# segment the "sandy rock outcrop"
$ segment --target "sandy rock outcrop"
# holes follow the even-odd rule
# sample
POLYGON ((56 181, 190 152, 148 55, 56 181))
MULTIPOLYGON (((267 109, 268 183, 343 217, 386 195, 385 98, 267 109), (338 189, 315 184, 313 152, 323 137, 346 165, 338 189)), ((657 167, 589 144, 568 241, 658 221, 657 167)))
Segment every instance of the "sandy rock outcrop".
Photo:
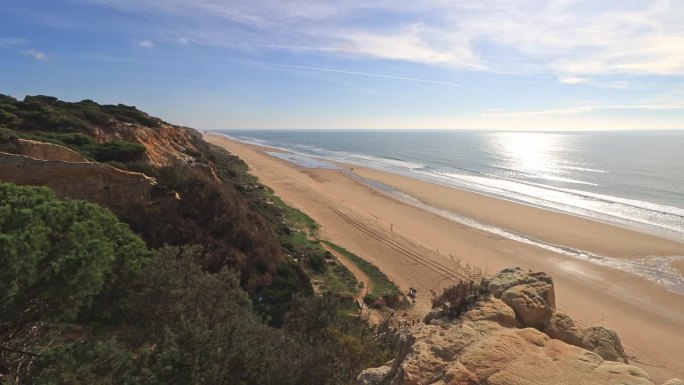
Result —
MULTIPOLYGON (((528 273, 518 268, 505 270, 491 278, 487 285, 491 294, 485 294, 476 305, 454 320, 439 316, 448 313, 442 309, 434 309, 426 318, 427 322, 402 331, 399 352, 393 361, 385 366, 364 371, 358 377, 360 384, 421 385, 477 385, 590 384, 655 385, 647 373, 642 369, 626 364, 621 344, 615 333, 602 327, 581 328, 566 314, 556 313, 552 278, 542 273, 528 273)), ((676 380, 667 384, 677 384, 676 380)))
POLYGON ((132 123, 117 121, 112 121, 105 127, 96 127, 91 134, 98 142, 125 141, 139 143, 145 146, 146 150, 142 160, 158 167, 173 166, 180 164, 188 165, 214 179, 219 179, 213 166, 208 165, 197 160, 194 155, 198 153, 197 143, 203 134, 192 128, 173 125, 160 121, 158 125, 153 127, 132 123))
POLYGON ((195 160, 190 154, 195 149, 195 139, 202 137, 199 132, 190 128, 177 126, 162 122, 154 128, 133 123, 115 121, 106 127, 96 128, 92 134, 99 143, 114 141, 126 141, 139 143, 145 145, 146 149, 145 160, 157 166, 168 166, 176 164, 180 161, 192 164, 195 160))
POLYGON ((492 277, 489 284, 490 290, 493 296, 500 299, 512 308, 523 326, 542 329, 547 326, 555 310, 555 296, 552 278, 545 273, 525 273, 521 268, 513 268, 503 270, 492 277))

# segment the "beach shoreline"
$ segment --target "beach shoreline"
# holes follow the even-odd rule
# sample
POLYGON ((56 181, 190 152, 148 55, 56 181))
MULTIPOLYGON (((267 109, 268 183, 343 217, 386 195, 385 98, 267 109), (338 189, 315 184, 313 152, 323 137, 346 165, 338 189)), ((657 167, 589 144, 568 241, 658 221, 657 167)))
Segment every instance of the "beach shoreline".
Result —
MULTIPOLYGON (((520 132, 511 137, 505 132, 480 133, 450 132, 444 135, 428 132, 424 135, 394 131, 387 133, 387 143, 383 144, 378 133, 363 131, 350 136, 337 133, 281 131, 252 132, 239 131, 214 131, 244 143, 277 148, 299 158, 369 168, 426 182, 581 217, 679 242, 684 244, 684 202, 677 192, 680 178, 669 169, 673 167, 660 168, 655 161, 646 160, 640 163, 632 158, 614 158, 599 155, 601 152, 578 146, 583 141, 606 141, 605 137, 561 135, 566 147, 560 148, 551 139, 555 134, 540 138, 520 132), (521 151, 529 142, 541 141, 549 146, 546 150, 538 149, 540 156, 528 151, 521 151), (511 147, 510 141, 522 141, 519 146, 511 147), (359 140, 357 148, 354 137, 359 140)), ((634 139, 619 135, 612 140, 634 139)), ((293 161, 308 168, 305 162, 293 161)))
MULTIPOLYGON (((662 287, 630 273, 565 256, 464 225, 393 198, 347 175, 344 170, 307 169, 266 154, 269 149, 235 141, 220 135, 205 134, 205 140, 223 147, 244 160, 254 175, 271 188, 288 204, 305 212, 321 225, 321 237, 335 242, 375 264, 402 288, 418 287, 421 295, 414 311, 420 313, 429 310, 428 291, 439 291, 449 285, 448 272, 466 264, 490 274, 506 267, 515 266, 546 272, 554 277, 559 308, 586 324, 600 324, 617 331, 636 365, 642 365, 656 378, 684 377, 684 365, 675 358, 684 344, 684 313, 684 296, 668 292, 662 287)), ((684 244, 597 221, 445 186, 353 165, 354 174, 383 183, 431 205, 555 244, 564 245, 617 259, 629 260, 651 256, 684 255, 684 244)), ((680 260, 670 266, 681 268, 680 260)))

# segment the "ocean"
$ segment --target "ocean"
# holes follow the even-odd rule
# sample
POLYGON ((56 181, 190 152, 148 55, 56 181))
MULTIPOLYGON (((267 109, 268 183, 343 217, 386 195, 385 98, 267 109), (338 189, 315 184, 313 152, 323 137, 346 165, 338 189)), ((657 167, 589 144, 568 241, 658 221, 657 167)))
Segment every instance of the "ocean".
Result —
MULTIPOLYGON (((331 160, 378 169, 436 183, 581 216, 684 242, 684 131, 659 131, 543 132, 452 130, 217 130, 217 132, 240 141, 288 150, 290 154, 274 153, 270 154, 307 167, 335 167, 331 160)), ((684 256, 669 256, 626 260, 594 255, 588 252, 550 244, 432 207, 376 181, 362 180, 374 187, 390 192, 398 198, 452 220, 522 242, 531 244, 559 253, 631 272, 662 284, 671 291, 684 294, 684 277, 669 265, 670 261, 684 256)))

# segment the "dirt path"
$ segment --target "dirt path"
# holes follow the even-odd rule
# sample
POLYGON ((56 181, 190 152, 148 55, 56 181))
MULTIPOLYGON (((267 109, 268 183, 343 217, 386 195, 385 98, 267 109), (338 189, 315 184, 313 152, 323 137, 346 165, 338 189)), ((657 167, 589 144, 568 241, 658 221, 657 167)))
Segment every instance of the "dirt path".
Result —
POLYGON ((363 300, 367 293, 372 291, 373 287, 373 284, 370 278, 354 263, 345 256, 324 244, 323 247, 339 260, 342 264, 350 270, 355 277, 358 282, 363 282, 364 286, 360 289, 355 298, 363 300))

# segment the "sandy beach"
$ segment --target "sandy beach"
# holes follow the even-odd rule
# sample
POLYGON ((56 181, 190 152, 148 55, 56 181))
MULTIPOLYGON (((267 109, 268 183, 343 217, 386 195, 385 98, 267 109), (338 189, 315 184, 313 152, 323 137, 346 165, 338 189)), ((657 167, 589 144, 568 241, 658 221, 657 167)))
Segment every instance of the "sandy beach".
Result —
MULTIPOLYGON (((617 331, 633 363, 644 368, 658 381, 684 376, 684 296, 666 291, 663 287, 633 274, 570 257, 454 222, 436 214, 402 202, 363 183, 340 170, 306 169, 265 154, 263 148, 230 140, 222 136, 206 134, 205 140, 223 147, 244 160, 260 181, 270 187, 288 204, 305 212, 321 225, 320 236, 346 248, 376 265, 404 290, 413 287, 418 288, 418 300, 412 311, 417 316, 429 311, 431 292, 438 293, 468 266, 479 269, 488 274, 513 266, 549 273, 554 278, 558 308, 584 324, 601 325, 617 331)), ((608 257, 625 259, 652 256, 684 255, 684 244, 600 222, 425 182, 380 171, 353 166, 356 175, 378 181, 415 197, 433 206, 557 245, 562 245, 608 257)), ((684 268, 684 261, 679 260, 670 264, 680 270, 684 268)))

